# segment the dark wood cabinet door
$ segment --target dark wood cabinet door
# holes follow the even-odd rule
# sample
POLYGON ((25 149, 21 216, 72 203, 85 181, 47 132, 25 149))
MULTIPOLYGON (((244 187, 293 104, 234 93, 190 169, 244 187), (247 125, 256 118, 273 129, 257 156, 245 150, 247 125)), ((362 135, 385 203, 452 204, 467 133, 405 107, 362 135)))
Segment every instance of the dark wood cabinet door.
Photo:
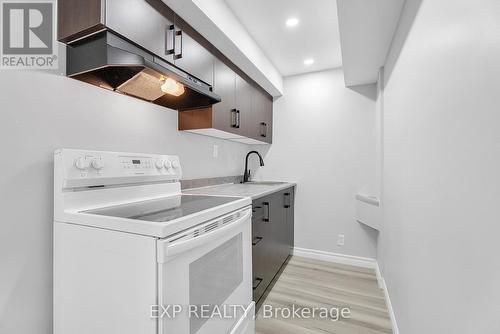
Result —
POLYGON ((240 119, 240 132, 243 136, 251 138, 251 136, 255 129, 253 122, 253 118, 252 113, 253 113, 252 106, 253 92, 254 88, 246 81, 238 75, 236 75, 236 92, 235 90, 236 109, 238 110, 240 119))
POLYGON ((253 292, 254 300, 257 301, 260 297, 264 291, 266 286, 264 281, 265 271, 266 271, 265 264, 265 254, 264 239, 261 227, 261 225, 257 219, 252 219, 252 262, 253 292))
POLYGON ((254 288, 253 294, 255 302, 258 302, 273 279, 285 262, 292 251, 293 245, 293 233, 294 187, 290 188, 253 201, 252 233, 253 243, 252 247, 254 288))
POLYGON ((295 196, 294 192, 295 188, 292 187, 284 191, 285 204, 286 218, 286 232, 287 238, 286 243, 288 247, 289 251, 289 255, 292 255, 294 246, 294 204, 295 196))
POLYGON ((261 217, 256 219, 256 223, 260 226, 259 230, 263 238, 262 243, 262 247, 264 255, 262 262, 262 267, 265 271, 263 275, 264 280, 267 284, 266 285, 270 284, 275 274, 275 259, 273 255, 275 251, 274 234, 274 225, 273 221, 274 217, 273 212, 273 195, 269 195, 261 199, 262 214, 261 217))
POLYGON ((179 68, 200 80, 210 85, 214 86, 214 67, 215 57, 204 47, 188 34, 193 28, 188 27, 186 23, 176 17, 174 64, 179 68))
POLYGON ((236 127, 236 107, 235 96, 236 74, 226 65, 220 60, 216 59, 214 69, 214 90, 221 98, 221 102, 214 104, 212 108, 213 112, 213 127, 220 130, 237 134, 241 134, 241 129, 236 127))
POLYGON ((252 225, 253 229, 252 244, 252 248, 253 290, 253 295, 254 301, 258 302, 264 292, 272 280, 271 271, 271 267, 272 263, 269 257, 269 248, 270 244, 265 232, 265 226, 262 219, 253 221, 252 225))
POLYGON ((68 42, 98 31, 104 28, 105 20, 103 11, 104 7, 104 0, 89 0, 85 1, 77 0, 58 0, 58 41, 68 42))
POLYGON ((254 91, 252 109, 252 123, 254 127, 252 134, 252 138, 263 142, 272 143, 273 119, 273 106, 272 97, 264 93, 259 90, 255 89, 254 91))
POLYGON ((256 303, 260 300, 262 296, 274 277, 273 270, 273 259, 270 255, 273 246, 271 238, 272 236, 271 226, 268 221, 270 212, 268 211, 267 206, 271 199, 270 197, 265 197, 253 201, 252 232, 252 248, 253 288, 253 298, 256 303))
POLYGON ((263 114, 259 121, 259 125, 264 126, 260 135, 262 140, 272 145, 273 131, 273 101, 272 97, 262 93, 264 109, 263 114))
POLYGON ((174 13, 165 6, 157 6, 154 1, 134 0, 106 0, 106 26, 117 33, 169 62, 173 62, 174 13))
POLYGON ((280 268, 286 260, 288 251, 286 229, 286 212, 284 206, 284 201, 283 192, 278 192, 272 195, 271 204, 271 224, 273 248, 272 256, 273 258, 273 269, 274 275, 278 272, 280 268))

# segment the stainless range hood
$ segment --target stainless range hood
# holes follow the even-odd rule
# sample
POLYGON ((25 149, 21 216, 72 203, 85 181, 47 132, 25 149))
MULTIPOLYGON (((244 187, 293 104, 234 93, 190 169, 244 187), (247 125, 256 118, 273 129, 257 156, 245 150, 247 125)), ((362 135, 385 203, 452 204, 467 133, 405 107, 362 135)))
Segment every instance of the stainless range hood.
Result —
POLYGON ((67 46, 67 76, 104 88, 145 100, 159 105, 178 110, 192 109, 206 107, 221 101, 220 97, 213 92, 211 86, 199 80, 180 70, 171 64, 151 54, 110 32, 103 32, 67 46), (162 91, 161 86, 165 79, 172 79, 183 86, 184 92, 178 96, 171 95, 162 91))

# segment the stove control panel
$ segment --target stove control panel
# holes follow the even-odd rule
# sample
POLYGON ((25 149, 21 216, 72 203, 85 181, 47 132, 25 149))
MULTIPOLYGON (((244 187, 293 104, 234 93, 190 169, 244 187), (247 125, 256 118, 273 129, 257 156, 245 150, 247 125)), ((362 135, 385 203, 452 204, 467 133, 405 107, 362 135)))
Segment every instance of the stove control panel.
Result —
POLYGON ((55 152, 55 161, 64 177, 64 183, 66 187, 78 187, 107 185, 131 183, 140 183, 170 181, 179 181, 182 177, 182 170, 178 156, 168 155, 113 152, 93 151, 62 149, 55 152))

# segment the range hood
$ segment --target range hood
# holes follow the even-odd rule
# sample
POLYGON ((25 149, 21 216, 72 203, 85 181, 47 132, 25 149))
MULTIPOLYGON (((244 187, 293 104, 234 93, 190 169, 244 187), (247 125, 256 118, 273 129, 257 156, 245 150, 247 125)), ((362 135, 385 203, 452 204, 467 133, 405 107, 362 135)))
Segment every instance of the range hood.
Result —
POLYGON ((153 55, 110 32, 106 31, 69 45, 67 49, 67 76, 107 89, 138 98, 173 109, 182 110, 206 107, 221 101, 220 97, 213 92, 211 86, 182 71, 171 64, 153 55), (161 87, 165 80, 170 80, 175 86, 177 82, 184 91, 174 95, 169 94, 164 92, 161 87))

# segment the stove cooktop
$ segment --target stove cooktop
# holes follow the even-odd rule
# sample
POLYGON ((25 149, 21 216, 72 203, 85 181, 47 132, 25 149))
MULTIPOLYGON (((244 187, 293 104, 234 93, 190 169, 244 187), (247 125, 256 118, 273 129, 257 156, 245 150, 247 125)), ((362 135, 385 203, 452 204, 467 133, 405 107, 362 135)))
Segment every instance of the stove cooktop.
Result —
POLYGON ((113 206, 92 210, 82 211, 82 213, 139 220, 154 222, 166 222, 203 211, 212 208, 241 199, 236 197, 204 196, 202 195, 179 195, 151 200, 136 202, 113 206))

